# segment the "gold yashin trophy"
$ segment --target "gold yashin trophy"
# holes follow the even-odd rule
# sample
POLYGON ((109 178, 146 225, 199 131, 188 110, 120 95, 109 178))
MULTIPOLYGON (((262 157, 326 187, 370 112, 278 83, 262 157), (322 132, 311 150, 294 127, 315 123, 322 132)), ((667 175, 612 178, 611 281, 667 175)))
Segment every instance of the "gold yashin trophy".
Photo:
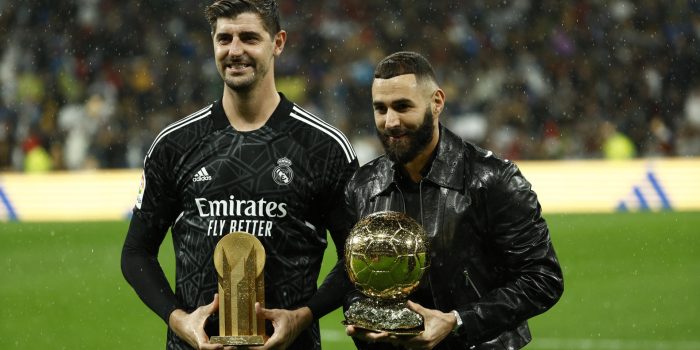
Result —
POLYGON ((422 276, 429 266, 428 241, 423 227, 410 217, 400 212, 385 211, 371 214, 358 221, 351 231, 345 243, 345 262, 348 274, 352 282, 367 298, 352 304, 346 312, 344 324, 375 331, 384 331, 397 335, 413 335, 421 333, 423 329, 423 320, 421 316, 408 308, 406 302, 409 294, 417 288, 422 276))
POLYGON ((260 241, 248 233, 240 232, 232 232, 223 237, 218 243, 215 249, 213 258, 218 277, 219 309, 219 336, 212 336, 210 342, 219 344, 244 346, 263 345, 265 336, 265 320, 256 318, 255 303, 260 302, 264 307, 264 277, 265 251, 260 241))

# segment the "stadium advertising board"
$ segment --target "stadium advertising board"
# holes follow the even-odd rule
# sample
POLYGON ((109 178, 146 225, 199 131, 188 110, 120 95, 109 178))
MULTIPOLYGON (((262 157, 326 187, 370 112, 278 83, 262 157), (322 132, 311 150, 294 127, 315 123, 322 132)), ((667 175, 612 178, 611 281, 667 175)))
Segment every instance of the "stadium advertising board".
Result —
MULTIPOLYGON (((545 213, 586 213, 624 211, 659 211, 666 210, 689 211, 700 210, 700 159, 648 159, 628 161, 518 161, 518 165, 537 193, 545 213)), ((0 173, 0 220, 45 221, 119 220, 128 218, 138 196, 141 172, 137 170, 66 172, 39 174, 0 173)))
POLYGON ((700 159, 647 159, 627 161, 595 161, 517 162, 526 178, 530 181, 538 195, 545 213, 601 213, 617 211, 659 211, 664 210, 693 211, 700 210, 700 165, 700 159))

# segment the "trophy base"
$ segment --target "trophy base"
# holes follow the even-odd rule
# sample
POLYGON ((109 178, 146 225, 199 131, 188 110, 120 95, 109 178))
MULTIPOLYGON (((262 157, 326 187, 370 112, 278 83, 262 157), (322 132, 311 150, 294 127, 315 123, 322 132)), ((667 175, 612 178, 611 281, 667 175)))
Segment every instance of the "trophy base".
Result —
POLYGON ((247 335, 245 336, 214 336, 209 339, 211 343, 227 345, 246 346, 253 346, 264 345, 264 340, 262 336, 256 335, 247 335))
POLYGON ((422 333, 424 329, 421 327, 410 329, 402 329, 398 330, 396 329, 392 330, 384 329, 373 328, 373 327, 349 323, 348 321, 344 320, 340 323, 348 327, 350 325, 357 328, 373 332, 385 332, 391 335, 398 336, 413 336, 418 335, 422 333))
POLYGON ((350 306, 345 313, 346 320, 342 324, 350 325, 372 331, 383 332, 387 332, 393 335, 415 335, 420 334, 423 330, 423 321, 421 316, 408 308, 405 301, 379 301, 372 299, 365 299, 357 302, 350 306))

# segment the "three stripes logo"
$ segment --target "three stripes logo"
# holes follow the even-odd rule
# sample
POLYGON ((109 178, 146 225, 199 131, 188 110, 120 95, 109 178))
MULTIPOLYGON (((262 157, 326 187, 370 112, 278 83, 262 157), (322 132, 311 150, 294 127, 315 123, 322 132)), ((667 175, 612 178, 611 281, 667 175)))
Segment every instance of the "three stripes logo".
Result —
POLYGON ((210 181, 212 178, 208 173, 205 167, 202 167, 195 175, 193 178, 193 182, 210 181))
POLYGON ((0 222, 3 217, 2 213, 4 209, 6 219, 9 221, 17 221, 18 217, 16 212, 10 200, 9 196, 6 195, 1 186, 0 187, 0 222))
POLYGON ((620 212, 625 212, 636 209, 640 211, 647 211, 658 210, 667 211, 672 210, 671 202, 659 180, 651 170, 647 172, 645 181, 633 186, 631 193, 624 199, 619 202, 616 209, 620 212))

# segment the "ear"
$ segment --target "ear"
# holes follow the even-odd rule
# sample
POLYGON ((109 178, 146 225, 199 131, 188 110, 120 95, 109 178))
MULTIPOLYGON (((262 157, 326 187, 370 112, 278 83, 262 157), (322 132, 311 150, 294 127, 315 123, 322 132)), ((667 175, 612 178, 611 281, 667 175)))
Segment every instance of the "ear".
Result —
POLYGON ((431 98, 431 105, 432 111, 434 116, 439 116, 444 109, 445 103, 445 94, 443 90, 439 88, 437 88, 437 89, 433 94, 431 98))
POLYGON ((286 41, 287 36, 286 31, 282 30, 275 35, 273 53, 275 57, 279 56, 282 52, 284 48, 286 41))

